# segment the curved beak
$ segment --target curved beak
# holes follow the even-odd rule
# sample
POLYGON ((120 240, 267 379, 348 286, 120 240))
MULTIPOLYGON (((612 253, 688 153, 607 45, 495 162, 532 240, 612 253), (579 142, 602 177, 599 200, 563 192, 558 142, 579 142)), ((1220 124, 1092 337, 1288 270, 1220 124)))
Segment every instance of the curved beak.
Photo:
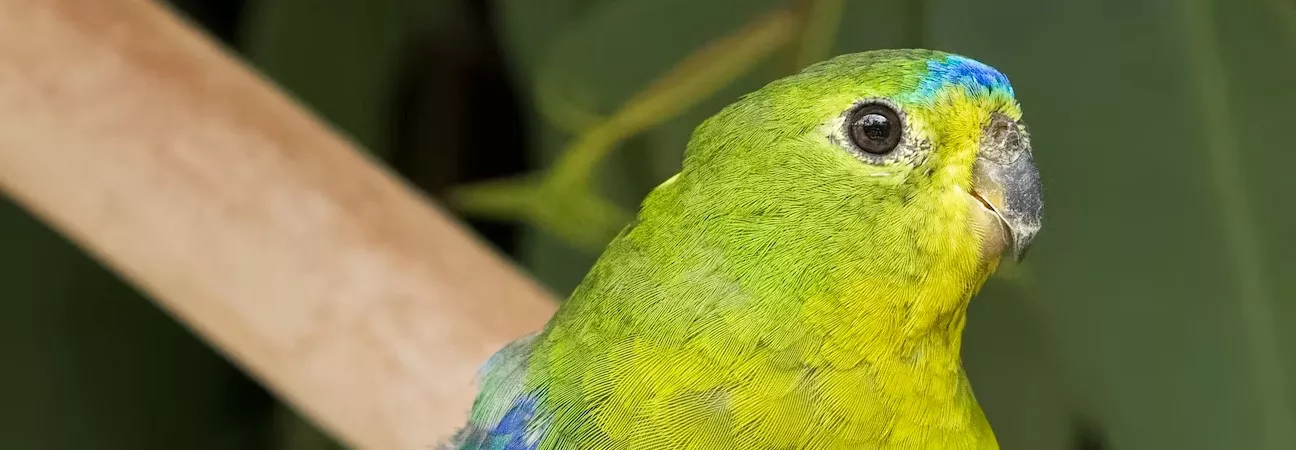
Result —
POLYGON ((981 147, 973 167, 973 193, 997 218, 1004 230, 1014 261, 1021 261, 1033 239, 1041 227, 1043 212, 1042 187, 1038 170, 1034 164, 1029 138, 1024 125, 1001 114, 996 114, 982 136, 981 147))

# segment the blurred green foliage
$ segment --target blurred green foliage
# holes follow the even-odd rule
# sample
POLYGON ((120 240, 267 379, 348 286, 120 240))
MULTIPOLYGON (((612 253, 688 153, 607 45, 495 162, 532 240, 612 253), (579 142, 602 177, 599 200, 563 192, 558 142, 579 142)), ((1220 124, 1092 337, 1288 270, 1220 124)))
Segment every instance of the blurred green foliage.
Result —
MULTIPOLYGON (((461 46, 502 52, 504 73, 523 100, 519 109, 530 171, 506 179, 534 184, 601 126, 616 125, 603 141, 570 189, 522 202, 526 208, 576 207, 514 213, 510 207, 462 210, 526 222, 519 245, 500 245, 559 293, 572 289, 596 255, 595 248, 648 190, 674 173, 693 126, 737 97, 822 55, 891 47, 928 47, 957 52, 994 65, 1011 77, 1030 124, 1049 204, 1047 222, 1025 267, 992 282, 973 303, 964 361, 1005 449, 1294 449, 1292 408, 1296 403, 1296 331, 1284 325, 1296 319, 1296 210, 1288 196, 1296 190, 1288 128, 1296 114, 1296 90, 1288 89, 1296 66, 1296 4, 1285 0, 1206 1, 872 0, 495 0, 250 0, 233 16, 213 13, 216 2, 176 2, 320 115, 383 157, 419 152, 460 157, 392 159, 402 173, 438 173, 421 185, 439 195, 447 184, 488 187, 453 163, 490 146, 462 138, 464 129, 489 125, 503 110, 449 112, 457 120, 418 124, 455 139, 406 142, 398 138, 402 75, 415 60, 445 56, 419 49, 418 40, 455 42, 465 22, 479 23, 494 38, 461 46), (654 98, 670 98, 669 107, 633 109, 654 98), (718 44, 750 53, 714 53, 718 44), (627 111, 650 111, 622 123, 627 111), (768 25, 782 16, 795 26, 768 25)), ((3 285, 5 397, 17 400, 0 424, 0 448, 212 448, 321 449, 334 445, 280 406, 163 314, 58 237, 9 204, 0 209, 0 281, 3 285)), ((442 75, 464 65, 446 62, 425 83, 472 79, 442 75)))

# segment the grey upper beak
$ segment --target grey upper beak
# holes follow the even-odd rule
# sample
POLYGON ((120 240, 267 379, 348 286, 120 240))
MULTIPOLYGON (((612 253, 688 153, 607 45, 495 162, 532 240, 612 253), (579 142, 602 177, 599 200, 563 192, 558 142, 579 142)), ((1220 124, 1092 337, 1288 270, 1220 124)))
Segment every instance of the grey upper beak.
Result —
POLYGON ((1023 258, 1033 239, 1041 227, 1043 212, 1042 187, 1038 170, 1034 164, 1029 138, 1024 126, 997 112, 982 136, 981 147, 974 165, 973 189, 996 213, 1011 238, 1011 249, 1014 260, 1019 261, 1023 258))

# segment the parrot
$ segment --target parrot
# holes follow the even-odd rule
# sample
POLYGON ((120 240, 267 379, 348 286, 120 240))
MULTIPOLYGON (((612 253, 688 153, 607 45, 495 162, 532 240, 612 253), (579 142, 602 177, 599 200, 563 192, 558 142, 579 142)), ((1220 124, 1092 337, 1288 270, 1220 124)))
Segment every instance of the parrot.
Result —
POLYGON ((1042 225, 1042 187, 1020 106, 1007 77, 990 66, 957 54, 925 49, 885 49, 838 55, 748 93, 702 122, 690 136, 679 171, 647 194, 634 218, 609 243, 582 280, 542 330, 506 345, 486 361, 478 376, 479 389, 465 425, 443 445, 460 450, 617 449, 998 449, 996 437, 970 386, 959 355, 969 302, 1006 258, 1019 263, 1042 225))

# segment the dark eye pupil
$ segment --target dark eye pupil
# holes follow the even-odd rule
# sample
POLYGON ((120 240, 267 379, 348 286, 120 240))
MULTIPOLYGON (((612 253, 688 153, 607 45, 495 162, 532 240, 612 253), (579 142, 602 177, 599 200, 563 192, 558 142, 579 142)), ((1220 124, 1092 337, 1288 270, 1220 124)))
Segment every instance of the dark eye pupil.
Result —
POLYGON ((899 145, 903 127, 897 112, 888 105, 880 103, 869 103, 857 107, 849 113, 849 136, 855 147, 867 153, 880 155, 891 152, 899 145))
POLYGON ((859 123, 862 128, 865 135, 871 140, 884 140, 889 132, 890 124, 886 117, 879 114, 868 114, 861 119, 859 123))

